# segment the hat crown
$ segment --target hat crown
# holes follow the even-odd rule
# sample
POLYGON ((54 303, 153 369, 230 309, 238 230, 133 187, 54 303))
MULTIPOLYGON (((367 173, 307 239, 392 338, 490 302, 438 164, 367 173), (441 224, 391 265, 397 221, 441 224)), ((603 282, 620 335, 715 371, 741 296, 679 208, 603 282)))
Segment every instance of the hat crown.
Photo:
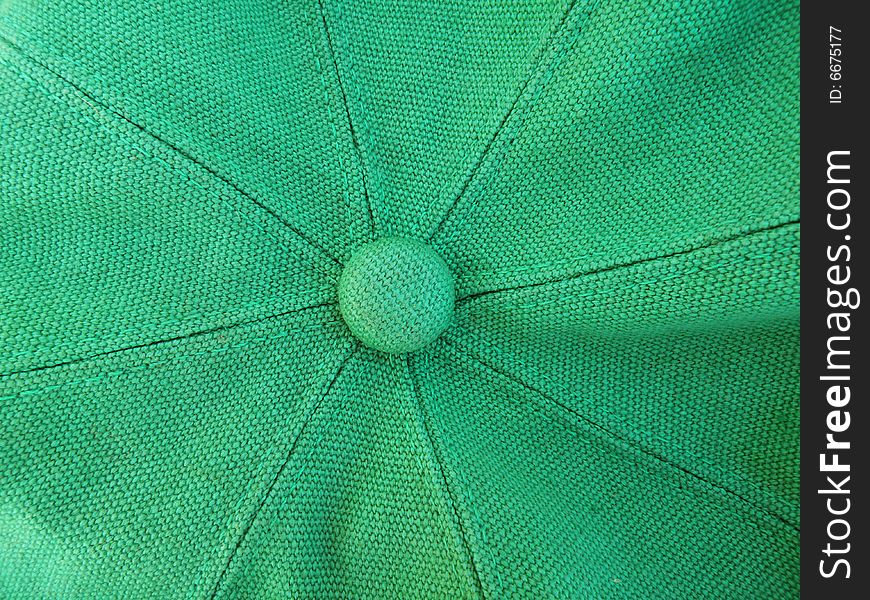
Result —
POLYGON ((454 311, 455 297, 453 276, 443 259, 428 245, 418 240, 400 237, 386 237, 367 244, 358 249, 345 266, 339 282, 338 294, 340 311, 351 332, 367 346, 391 354, 404 354, 418 350, 435 340, 449 324, 454 311))

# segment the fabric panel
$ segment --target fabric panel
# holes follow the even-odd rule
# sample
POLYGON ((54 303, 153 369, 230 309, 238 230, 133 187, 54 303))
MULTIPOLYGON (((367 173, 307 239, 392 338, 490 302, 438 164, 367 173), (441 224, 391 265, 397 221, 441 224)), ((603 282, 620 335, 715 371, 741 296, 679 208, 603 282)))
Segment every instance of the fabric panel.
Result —
POLYGON ((299 597, 304 598, 447 598, 475 598, 475 584, 456 518, 419 411, 419 402, 404 361, 362 348, 346 363, 301 436, 272 491, 221 580, 217 598, 299 597))
POLYGON ((133 0, 76 0, 60 4, 44 0, 18 0, 0 5, 0 37, 10 40, 32 59, 78 86, 96 101, 147 130, 240 189, 250 200, 263 206, 339 259, 345 248, 369 235, 370 227, 365 207, 361 165, 353 146, 341 92, 316 2, 273 0, 196 3, 179 0, 151 4, 133 0))
POLYGON ((330 308, 318 308, 246 325, 6 378, 0 380, 0 530, 16 532, 0 539, 0 595, 7 597, 75 598, 80 597, 163 597, 168 589, 172 595, 200 597, 212 584, 314 404, 352 344, 338 327, 337 314, 330 308), (312 358, 296 363, 293 358, 304 354, 312 358))

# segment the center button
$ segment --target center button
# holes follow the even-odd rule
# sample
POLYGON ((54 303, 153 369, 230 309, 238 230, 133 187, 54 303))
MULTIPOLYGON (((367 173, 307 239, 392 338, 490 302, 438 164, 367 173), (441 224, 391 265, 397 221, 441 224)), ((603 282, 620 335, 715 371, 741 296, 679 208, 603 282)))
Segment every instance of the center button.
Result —
POLYGON ((435 340, 448 325, 454 312, 455 296, 453 277, 443 259, 429 246, 415 239, 388 236, 360 247, 346 264, 339 280, 338 297, 340 311, 351 332, 366 346, 391 354, 404 354, 420 349, 435 340))

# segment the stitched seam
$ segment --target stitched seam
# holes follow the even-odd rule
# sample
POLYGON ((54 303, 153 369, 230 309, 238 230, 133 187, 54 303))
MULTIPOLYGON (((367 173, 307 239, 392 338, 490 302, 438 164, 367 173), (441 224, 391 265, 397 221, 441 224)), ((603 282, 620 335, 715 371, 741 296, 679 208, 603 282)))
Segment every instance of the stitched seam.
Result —
MULTIPOLYGON (((299 483, 316 450, 322 447, 321 444, 325 434, 325 428, 321 427, 314 442, 310 444, 310 447, 306 455, 299 460, 300 466, 288 481, 286 490, 276 512, 281 513, 285 510, 288 502, 291 498, 299 483)), ((251 486, 249 482, 244 495, 240 497, 229 517, 231 517, 237 514, 241 507, 243 499, 248 496, 248 492, 251 486)), ((242 575, 243 577, 252 563, 247 563, 242 569, 242 575)), ((267 452, 264 465, 275 449, 274 447, 267 452)), ((229 529, 231 525, 231 518, 225 522, 225 529, 229 529)), ((191 591, 192 592, 198 587, 202 577, 201 572, 196 585, 191 591)), ((208 565, 207 561, 199 571, 205 570, 208 565)), ((361 346, 357 344, 352 347, 357 349, 361 346)), ((263 470, 259 468, 257 475, 263 470)), ((311 414, 313 419, 314 413, 311 414)), ((287 477, 291 477, 288 473, 287 477)), ((255 477, 252 482, 257 479, 255 477)))
MULTIPOLYGON (((756 491, 766 495, 766 492, 752 481, 747 479, 739 474, 726 471, 720 466, 707 459, 692 452, 676 442, 661 437, 648 431, 639 429, 603 407, 600 411, 617 424, 628 429, 632 429, 647 437, 658 441, 665 445, 673 445, 688 456, 699 461, 720 472, 731 476, 745 483, 756 491)), ((517 365, 528 371, 532 372, 537 377, 552 385, 568 395, 572 395, 571 391, 549 377, 541 373, 512 354, 502 350, 469 331, 463 332, 493 350, 503 358, 505 362, 517 365)), ((456 348, 465 348, 468 354, 480 362, 484 362, 479 358, 460 341, 457 334, 453 333, 456 348)), ((584 416, 573 408, 564 406, 565 409, 587 421, 592 422, 592 419, 584 416)), ((523 384, 531 389, 531 385, 523 384)))
MULTIPOLYGON (((253 308, 265 307, 275 300, 288 300, 276 295, 263 302, 249 302, 237 307, 226 310, 197 313, 191 313, 183 319, 176 318, 165 321, 138 324, 115 332, 115 336, 121 336, 131 333, 136 333, 148 329, 156 329, 173 326, 184 326, 202 320, 206 320, 216 317, 229 317, 253 308)), ((79 347, 83 344, 98 342, 105 342, 113 338, 107 336, 99 337, 80 338, 74 341, 59 342, 50 346, 34 346, 27 350, 15 352, 3 357, 3 362, 23 356, 38 356, 44 352, 73 347, 79 347)), ((297 301, 309 298, 323 297, 325 292, 330 292, 335 288, 331 286, 316 289, 310 293, 293 296, 292 300, 297 301)), ((304 305, 295 308, 283 314, 312 307, 304 305)), ((261 318, 268 319, 269 315, 261 318)))
POLYGON ((260 501, 247 521, 236 542, 225 562, 224 567, 216 579, 208 598, 213 600, 218 592, 221 584, 248 533, 257 519, 269 498, 274 487, 289 463, 306 428, 312 421, 318 410, 340 376, 345 367, 360 347, 356 344, 341 363, 333 376, 329 381, 322 393, 318 395, 317 399, 309 409, 308 413, 292 443, 289 451, 265 490, 260 501))
MULTIPOLYGON (((96 110, 94 103, 104 111, 126 123, 171 150, 177 155, 200 168, 247 199, 257 207, 278 221, 313 249, 338 266, 342 266, 340 261, 281 216, 219 173, 211 167, 200 161, 185 150, 175 145, 122 114, 49 66, 36 59, 0 32, 0 41, 4 42, 20 56, 35 65, 42 71, 50 74, 75 90, 82 98, 84 102, 96 110)), ((162 164, 170 171, 176 170, 187 175, 189 182, 206 191, 212 191, 218 199, 228 204, 222 195, 211 188, 206 188, 193 181, 189 171, 180 167, 173 167, 158 157, 152 156, 127 142, 129 147, 162 164)), ((230 205, 236 212, 266 234, 280 243, 284 243, 248 217, 235 206, 230 205)), ((96 121, 94 122, 103 127, 110 133, 115 134, 104 122, 96 121)), ((122 137, 129 137, 129 133, 121 132, 122 137)), ((11 63, 5 63, 11 66, 16 67, 11 63)))
MULTIPOLYGON (((46 60, 57 61, 76 67, 98 82, 105 88, 114 87, 107 82, 100 73, 92 71, 84 64, 69 56, 61 55, 52 48, 18 27, 12 21, 5 17, 0 17, 0 24, 17 36, 24 38, 28 44, 41 52, 46 60)), ((173 135, 183 139, 189 145, 195 145, 190 135, 180 130, 169 121, 161 124, 173 135)), ((235 162, 221 152, 213 150, 213 154, 238 172, 242 171, 235 162)), ((124 98, 119 98, 122 106, 124 98)))
MULTIPOLYGON (((696 266, 671 274, 646 279, 612 287, 606 287, 598 285, 591 286, 584 292, 576 293, 576 289, 570 290, 572 300, 586 299, 644 287, 650 286, 701 273, 720 271, 729 267, 755 260, 789 256, 791 248, 776 249, 774 254, 747 254, 712 264, 696 266)), ((551 305, 564 301, 563 297, 547 296, 548 292, 541 293, 542 298, 533 293, 523 302, 511 301, 509 292, 514 290, 508 290, 507 298, 499 303, 500 308, 527 309, 536 309, 547 305, 551 305)), ((516 300, 519 300, 520 290, 517 294, 516 300)))
MULTIPOLYGON (((800 218, 795 218, 785 222, 718 239, 709 243, 684 250, 675 251, 667 254, 635 260, 589 271, 573 274, 555 279, 474 293, 462 297, 457 300, 457 304, 470 301, 490 295, 519 291, 551 285, 556 285, 583 278, 654 262, 667 260, 671 258, 687 255, 721 245, 769 232, 800 224, 800 218)), ((667 277, 650 281, 650 283, 683 276, 685 272, 677 275, 672 274, 667 277)), ((696 270, 708 270, 714 267, 709 268, 696 270)), ((730 264, 737 261, 722 264, 730 264)))
MULTIPOLYGON (((232 524, 243 505, 245 498, 249 497, 251 489, 256 481, 258 481, 269 462, 277 447, 274 446, 269 448, 260 461, 255 473, 249 479, 244 489, 223 521, 222 530, 227 531, 231 528, 232 524)), ((202 562, 197 570, 197 576, 187 595, 188 600, 194 598, 201 585, 203 577, 207 574, 208 560, 202 562)))
MULTIPOLYGON (((353 62, 353 55, 349 50, 344 54, 348 64, 346 65, 347 81, 351 92, 348 96, 349 103, 355 95, 359 108, 358 115, 358 123, 363 135, 361 140, 367 140, 372 153, 372 161, 369 165, 372 184, 371 192, 373 217, 373 231, 378 220, 383 224, 381 230, 389 225, 388 210, 389 206, 384 195, 385 186, 382 172, 376 159, 377 138, 368 124, 366 102, 368 95, 363 83, 357 79, 357 70, 353 62), (385 200, 380 207, 374 205, 376 197, 385 200), (380 218, 378 219, 376 208, 380 213, 380 218)), ((337 19, 340 20, 343 3, 339 2, 336 6, 337 19)), ((344 48, 350 48, 350 44, 346 35, 344 48)))
MULTIPOLYGON (((519 91, 496 127, 494 132, 488 141, 471 171, 464 181, 452 203, 427 237, 431 241, 444 223, 448 220, 451 214, 483 166, 496 142, 505 129, 512 115, 524 96, 528 88, 536 78, 536 74, 540 67, 540 63, 562 28, 574 6, 572 1, 568 6, 559 22, 540 49, 534 60, 534 65, 529 74, 521 85, 519 91)), ((426 216, 433 205, 430 204, 426 210, 426 216)))
MULTIPOLYGON (((484 184, 476 184, 478 188, 485 189, 496 176, 515 141, 524 132, 528 118, 543 89, 549 81, 562 58, 576 43, 579 38, 579 30, 575 31, 568 44, 564 44, 558 40, 562 32, 568 28, 568 24, 577 2, 572 0, 564 14, 535 59, 535 65, 506 113, 500 122, 456 197, 426 238, 431 242, 444 225, 452 218, 454 212, 469 190, 480 172, 490 159, 492 152, 499 152, 496 164, 484 184), (535 91, 531 99, 527 99, 527 91, 534 87, 535 91), (512 118, 515 113, 520 115, 513 126, 512 118), (544 59, 552 49, 552 54, 545 64, 544 59), (499 143, 506 135, 508 140, 499 143), (541 69, 546 64, 546 68, 542 74, 541 69), (516 132, 511 136, 511 130, 516 132)), ((446 246, 454 239, 463 220, 474 205, 474 199, 471 205, 466 209, 445 243, 446 246)), ((597 7, 597 1, 589 8, 590 15, 597 7)))
MULTIPOLYGON (((178 362, 182 359, 194 358, 236 350, 260 343, 288 337, 295 332, 323 330, 326 325, 339 324, 339 319, 295 328, 286 328, 277 334, 252 338, 239 342, 208 350, 185 354, 173 353, 170 358, 104 372, 92 377, 66 381, 62 383, 19 391, 13 394, 0 396, 0 401, 13 400, 17 398, 39 395, 67 387, 73 387, 89 383, 94 383, 135 371, 150 369, 178 362)), ((270 319, 268 318, 252 322, 237 325, 237 327, 260 323, 270 319)), ((233 328, 229 327, 220 331, 226 331, 233 328)), ((158 344, 163 342, 157 342, 149 345, 158 344)), ((137 349, 133 347, 130 351, 137 349)))
MULTIPOLYGON (((473 578, 472 571, 463 561, 466 557, 464 544, 458 524, 451 520, 453 507, 451 498, 447 496, 442 482, 436 480, 439 475, 438 466, 432 456, 432 449, 426 443, 427 432, 422 429, 421 416, 414 395, 413 383, 410 379, 410 368, 408 364, 410 356, 400 357, 400 362, 404 362, 409 376, 405 382, 405 399, 409 403, 410 418, 404 420, 405 433, 412 440, 419 442, 419 448, 413 450, 412 454, 420 476, 431 484, 434 496, 433 501, 436 505, 440 501, 447 513, 444 517, 449 534, 439 537, 442 547, 450 558, 447 566, 457 582, 473 578)), ((469 580, 469 594, 473 593, 474 582, 469 580)), ((390 367, 394 369, 400 366, 390 359, 390 367)))
MULTIPOLYGON (((685 237, 676 242, 677 246, 663 256, 694 250, 707 245, 714 245, 724 240, 752 234, 764 229, 799 221, 799 214, 792 211, 770 217, 758 223, 747 224, 744 217, 736 216, 720 221, 717 230, 706 230, 697 232, 690 237, 685 237)), ((558 269, 563 269, 567 266, 572 266, 578 263, 577 257, 563 257, 540 263, 532 263, 515 266, 509 269, 476 271, 462 276, 462 283, 468 285, 498 277, 507 279, 533 272, 558 269)), ((602 252, 593 255, 587 255, 583 259, 597 258, 598 262, 591 266, 589 272, 594 272, 614 267, 623 263, 601 262, 602 252)), ((653 260, 662 256, 647 254, 627 259, 628 264, 643 260, 653 260)), ((571 275, 564 276, 554 275, 552 279, 557 280, 571 275)))
MULTIPOLYGON (((343 199, 346 217, 348 221, 350 243, 354 243, 354 216, 351 211, 349 197, 349 181, 347 169, 345 168, 340 147, 338 133, 335 122, 335 116, 332 109, 331 98, 325 76, 325 70, 321 62, 312 27, 307 27, 313 55, 315 59, 322 89, 324 94, 324 105, 329 118, 330 128, 332 133, 334 148, 343 177, 343 199)), ((364 192, 367 199, 367 193, 365 189, 365 178, 363 173, 364 192)), ((339 87, 341 90, 341 83, 339 78, 339 87)), ((353 138, 352 126, 351 128, 351 137, 353 138)))
MULTIPOLYGON (((468 348, 458 340, 451 340, 445 337, 445 344, 457 351, 461 352, 493 372, 519 384, 525 389, 535 392, 536 397, 542 398, 550 404, 575 417, 575 421, 584 424, 587 428, 602 434, 607 438, 618 440, 628 447, 682 472, 738 499, 744 503, 757 509, 798 533, 800 528, 782 515, 743 496, 722 484, 716 483, 664 456, 644 447, 641 443, 614 431, 600 424, 565 404, 557 398, 526 382, 516 375, 489 363, 468 348)), ((714 463, 685 449, 677 443, 663 439, 646 431, 639 430, 639 432, 666 445, 671 444, 688 456, 704 463, 720 474, 724 473, 744 483, 755 492, 769 499, 770 495, 753 482, 738 474, 726 471, 714 463)), ((570 395, 570 392, 551 379, 541 375, 508 353, 485 341, 470 332, 465 332, 485 344, 509 361, 519 364, 570 395)), ((602 411, 618 424, 626 426, 626 423, 608 411, 602 411)))
POLYGON ((0 379, 71 365, 127 351, 136 350, 211 334, 223 332, 248 325, 260 323, 270 320, 291 315, 302 311, 331 306, 330 301, 318 304, 306 306, 255 319, 193 332, 177 336, 129 346, 97 353, 84 357, 72 359, 58 363, 30 368, 8 373, 0 373, 0 379))
MULTIPOLYGON (((666 447, 672 446, 687 456, 702 463, 717 473, 720 477, 731 478, 743 484, 752 491, 764 497, 769 503, 773 500, 786 506, 786 512, 792 513, 793 508, 790 503, 769 492, 753 481, 738 473, 732 472, 704 457, 699 455, 684 447, 680 442, 665 438, 646 430, 639 429, 607 409, 602 407, 601 412, 616 425, 623 428, 627 431, 633 431, 659 443, 666 447)), ((534 376, 560 390, 569 396, 573 396, 572 392, 558 382, 525 363, 511 353, 506 352, 469 331, 463 332, 496 352, 506 364, 513 366, 519 365, 524 370, 532 372, 534 376)), ((460 340, 459 334, 452 332, 457 348, 461 347, 466 349, 468 354, 474 354, 467 345, 460 340)), ((565 409, 589 421, 594 422, 591 418, 586 417, 572 408, 565 406, 565 409)))
POLYGON ((548 85, 553 75, 563 59, 575 46, 580 36, 581 31, 578 27, 571 35, 567 44, 563 46, 561 50, 555 54, 548 68, 540 85, 536 85, 534 94, 528 102, 528 109, 520 113, 517 124, 511 134, 511 128, 506 127, 502 133, 508 136, 507 141, 502 146, 497 158, 496 166, 492 169, 484 182, 475 187, 480 191, 471 198, 471 202, 460 214, 444 244, 449 245, 455 241, 462 225, 470 215, 480 198, 490 186, 499 174, 516 141, 526 133, 530 117, 539 101, 541 93, 548 85))
MULTIPOLYGON (((360 163, 367 213, 372 235, 376 234, 376 224, 368 182, 368 170, 366 162, 363 157, 362 151, 353 121, 348 97, 345 90, 338 61, 338 57, 334 45, 332 35, 328 26, 327 13, 323 0, 317 0, 319 13, 329 52, 337 80, 343 106, 353 146, 360 163)), ((351 79, 347 83, 352 84, 351 79)))
POLYGON ((405 365, 411 392, 414 397, 417 408, 417 416, 422 433, 423 441, 426 446, 432 463, 432 468, 439 474, 443 487, 444 496, 454 516, 458 535, 469 562, 472 578, 475 583, 475 592, 482 598, 486 598, 478 567, 467 536, 467 528, 460 516, 456 499, 451 489, 445 470, 443 458, 439 456, 431 431, 427 422, 428 416, 423 398, 419 391, 419 385, 416 381, 420 376, 415 377, 411 368, 410 359, 406 358, 405 365))

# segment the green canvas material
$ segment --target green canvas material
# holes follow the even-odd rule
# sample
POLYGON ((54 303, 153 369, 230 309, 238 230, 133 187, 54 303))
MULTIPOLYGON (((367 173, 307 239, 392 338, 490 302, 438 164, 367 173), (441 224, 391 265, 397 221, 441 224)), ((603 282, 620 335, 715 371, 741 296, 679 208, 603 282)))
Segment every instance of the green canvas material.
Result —
POLYGON ((799 6, 797 1, 331 0, 67 0, 0 0, 0 598, 796 598, 798 591, 799 495, 799 6))

